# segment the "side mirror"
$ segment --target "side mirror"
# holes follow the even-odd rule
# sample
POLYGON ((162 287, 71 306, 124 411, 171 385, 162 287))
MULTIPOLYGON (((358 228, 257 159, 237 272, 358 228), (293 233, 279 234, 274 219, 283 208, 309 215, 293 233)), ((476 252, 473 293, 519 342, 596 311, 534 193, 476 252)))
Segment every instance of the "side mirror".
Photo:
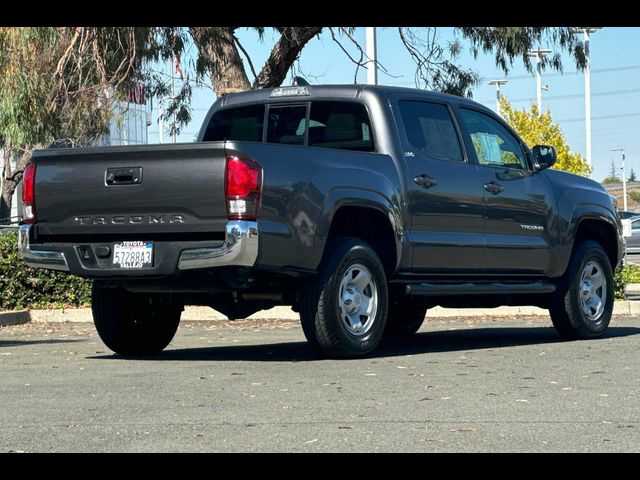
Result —
POLYGON ((545 169, 554 165, 557 160, 557 156, 555 148, 553 146, 537 145, 533 147, 532 151, 535 163, 537 164, 536 170, 541 170, 545 169))

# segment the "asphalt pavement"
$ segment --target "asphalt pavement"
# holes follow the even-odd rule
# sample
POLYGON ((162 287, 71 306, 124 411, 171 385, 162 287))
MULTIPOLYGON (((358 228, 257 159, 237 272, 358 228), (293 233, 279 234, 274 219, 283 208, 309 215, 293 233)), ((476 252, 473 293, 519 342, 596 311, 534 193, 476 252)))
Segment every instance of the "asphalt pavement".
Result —
POLYGON ((257 451, 336 452, 398 451, 403 452, 493 452, 497 451, 574 452, 640 451, 640 318, 616 316, 605 338, 589 341, 561 342, 545 317, 490 319, 451 318, 428 321, 414 338, 387 342, 369 358, 354 360, 319 360, 308 349, 298 323, 292 320, 184 323, 167 351, 158 357, 127 359, 111 354, 100 341, 91 324, 27 324, 0 328, 0 452, 143 452, 152 451, 193 452, 257 451))

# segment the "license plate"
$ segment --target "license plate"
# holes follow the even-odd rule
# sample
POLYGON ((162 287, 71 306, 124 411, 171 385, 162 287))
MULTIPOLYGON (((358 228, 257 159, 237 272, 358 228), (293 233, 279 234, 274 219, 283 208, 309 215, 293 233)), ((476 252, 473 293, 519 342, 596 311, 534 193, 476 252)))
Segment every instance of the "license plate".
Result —
POLYGON ((140 269, 152 267, 153 263, 153 242, 133 241, 128 241, 114 244, 113 261, 113 265, 125 269, 140 269))

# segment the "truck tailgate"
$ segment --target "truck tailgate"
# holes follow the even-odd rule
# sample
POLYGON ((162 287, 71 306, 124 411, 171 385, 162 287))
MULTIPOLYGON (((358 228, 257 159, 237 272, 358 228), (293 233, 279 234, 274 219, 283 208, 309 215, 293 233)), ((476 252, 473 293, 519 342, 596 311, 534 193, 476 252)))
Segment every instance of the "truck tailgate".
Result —
POLYGON ((33 160, 37 167, 35 190, 38 236, 52 239, 59 236, 104 235, 115 238, 140 234, 159 234, 190 233, 205 237, 209 234, 224 232, 227 219, 224 188, 225 160, 224 142, 172 144, 72 149, 51 149, 34 153, 33 160))

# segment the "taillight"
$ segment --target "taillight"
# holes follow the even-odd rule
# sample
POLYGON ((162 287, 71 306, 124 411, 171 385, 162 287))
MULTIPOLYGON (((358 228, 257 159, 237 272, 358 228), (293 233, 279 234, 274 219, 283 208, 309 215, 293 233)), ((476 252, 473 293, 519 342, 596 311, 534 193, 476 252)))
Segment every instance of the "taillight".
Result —
POLYGON ((35 190, 34 190, 36 171, 36 164, 28 164, 24 171, 23 178, 22 194, 23 204, 23 222, 32 224, 36 222, 35 203, 35 190))
POLYGON ((235 156, 226 156, 225 190, 228 218, 236 220, 242 219, 251 220, 255 220, 257 216, 259 205, 261 185, 262 170, 260 166, 251 160, 235 156))

